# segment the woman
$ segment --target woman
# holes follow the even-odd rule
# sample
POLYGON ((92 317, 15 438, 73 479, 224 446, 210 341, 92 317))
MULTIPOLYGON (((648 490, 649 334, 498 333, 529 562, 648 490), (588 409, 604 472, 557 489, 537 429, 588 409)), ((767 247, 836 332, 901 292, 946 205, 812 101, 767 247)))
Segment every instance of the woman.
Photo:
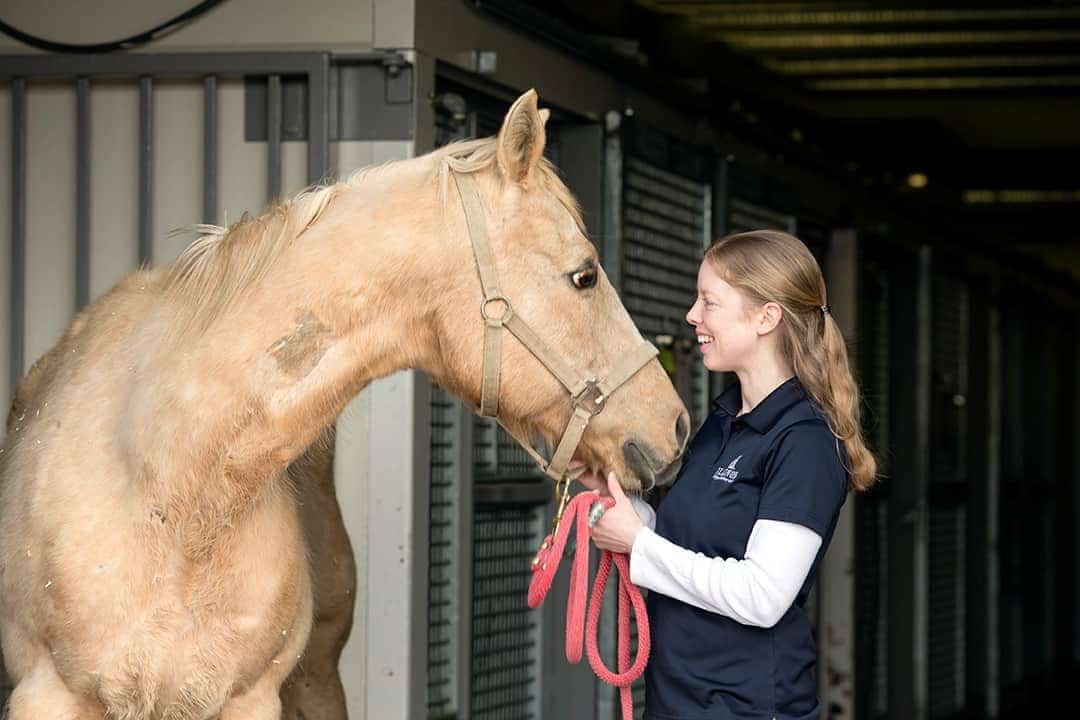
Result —
MULTIPOLYGON (((642 501, 627 499, 613 473, 605 485, 617 503, 605 512, 596 504, 590 518, 597 547, 631 554, 631 580, 649 590, 648 613, 653 635, 652 657, 646 672, 646 717, 651 720, 810 719, 820 714, 813 671, 817 656, 808 619, 802 610, 849 488, 864 490, 872 484, 877 467, 861 436, 858 391, 850 372, 843 338, 827 307, 825 284, 816 261, 800 240, 779 231, 755 231, 724 237, 709 247, 699 270, 697 299, 685 318, 695 328, 705 367, 714 372, 733 371, 739 380, 714 402, 713 410, 689 446, 679 476, 654 515, 642 501)), ((600 491, 601 479, 591 475, 584 484, 600 491)))

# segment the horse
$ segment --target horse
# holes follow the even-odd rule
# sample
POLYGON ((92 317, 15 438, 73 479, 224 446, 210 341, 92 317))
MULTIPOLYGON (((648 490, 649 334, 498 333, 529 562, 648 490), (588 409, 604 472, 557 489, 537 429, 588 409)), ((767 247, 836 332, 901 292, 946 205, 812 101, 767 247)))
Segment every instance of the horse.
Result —
MULTIPOLYGON (((316 592, 349 580, 347 571, 335 578, 317 554, 341 544, 332 485, 315 479, 327 474, 333 423, 348 401, 373 380, 406 368, 418 369, 477 409, 496 401, 499 423, 520 443, 549 449, 583 405, 569 403, 564 385, 525 341, 487 342, 493 324, 486 290, 478 280, 474 228, 479 211, 490 243, 490 263, 503 281, 505 312, 527 320, 548 349, 586 377, 601 378, 641 347, 642 338, 602 270, 573 197, 543 155, 547 115, 531 90, 512 104, 496 137, 452 145, 417 158, 364 169, 342 181, 309 189, 227 229, 209 227, 168 267, 138 269, 77 315, 57 343, 20 382, 0 460, 0 626, 4 662, 15 685, 8 709, 10 720, 61 718, 73 720, 278 720, 290 678, 311 642, 342 643, 342 620, 319 640, 316 592), (491 347, 502 376, 490 398, 491 347), (459 179, 475 194, 470 205, 459 179), (304 504, 314 492, 325 502, 304 504)), ((689 415, 655 357, 627 376, 621 391, 598 398, 572 459, 591 471, 616 471, 629 491, 670 480, 688 438, 689 415)))

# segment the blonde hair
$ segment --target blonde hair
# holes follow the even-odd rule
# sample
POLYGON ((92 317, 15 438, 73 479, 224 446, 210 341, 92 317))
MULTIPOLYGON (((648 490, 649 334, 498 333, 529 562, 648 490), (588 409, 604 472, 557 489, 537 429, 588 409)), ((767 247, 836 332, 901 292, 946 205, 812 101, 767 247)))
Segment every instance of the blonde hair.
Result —
POLYGON ((798 380, 823 412, 830 429, 836 438, 844 443, 853 489, 867 490, 875 481, 877 464, 864 439, 860 422, 860 394, 850 369, 845 341, 839 328, 828 311, 825 283, 817 262, 806 246, 795 237, 781 231, 757 230, 722 237, 709 247, 704 255, 725 281, 740 291, 749 302, 758 307, 772 301, 781 306, 784 314, 779 326, 779 350, 792 368, 798 380))

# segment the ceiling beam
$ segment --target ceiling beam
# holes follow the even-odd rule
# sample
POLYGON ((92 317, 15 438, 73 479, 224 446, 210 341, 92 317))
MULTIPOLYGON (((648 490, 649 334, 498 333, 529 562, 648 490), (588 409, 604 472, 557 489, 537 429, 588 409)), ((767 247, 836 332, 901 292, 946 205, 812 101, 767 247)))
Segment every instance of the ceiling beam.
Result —
POLYGON ((705 4, 678 10, 661 5, 658 10, 686 16, 704 29, 727 28, 827 28, 851 26, 933 25, 931 26, 1001 24, 1014 27, 1018 23, 1059 23, 1080 21, 1080 7, 986 8, 940 8, 901 9, 893 8, 808 10, 804 8, 763 10, 760 5, 749 11, 744 8, 727 10, 705 4))
POLYGON ((762 52, 794 52, 844 50, 872 50, 906 48, 940 48, 978 46, 1022 45, 1026 46, 1060 44, 1074 46, 1080 39, 1080 29, 1026 29, 1022 30, 982 30, 893 32, 703 32, 704 37, 724 42, 737 51, 762 52))
POLYGON ((1080 67, 1080 55, 1065 55, 985 55, 892 57, 788 59, 767 58, 762 62, 767 69, 783 74, 800 76, 863 75, 890 73, 922 73, 946 71, 979 71, 991 69, 1054 69, 1080 67))
POLYGON ((1011 91, 1068 89, 1080 87, 1080 74, 1063 74, 1061 75, 974 76, 898 77, 842 77, 808 80, 805 85, 813 91, 826 92, 877 93, 884 92, 965 91, 980 91, 1007 90, 1011 91))

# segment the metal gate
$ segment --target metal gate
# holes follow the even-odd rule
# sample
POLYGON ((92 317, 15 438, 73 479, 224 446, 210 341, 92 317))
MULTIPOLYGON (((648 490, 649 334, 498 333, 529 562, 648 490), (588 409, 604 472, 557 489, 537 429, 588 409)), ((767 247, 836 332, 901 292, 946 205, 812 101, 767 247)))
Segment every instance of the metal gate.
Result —
POLYGON ((968 489, 967 464, 967 419, 969 322, 967 285, 962 279, 939 271, 932 279, 931 382, 931 471, 929 487, 928 592, 928 710, 931 718, 949 718, 966 706, 966 661, 967 513, 968 489))
POLYGON ((712 187, 713 159, 704 149, 691 146, 639 122, 627 121, 622 126, 621 222, 622 254, 618 264, 618 285, 622 299, 642 334, 661 348, 661 358, 690 413, 694 427, 701 425, 707 415, 709 402, 708 376, 699 359, 695 337, 684 317, 696 298, 697 270, 712 234, 712 187))
MULTIPOLYGON (((856 498, 856 574, 855 614, 857 627, 856 644, 856 716, 868 720, 888 717, 889 519, 889 483, 883 483, 856 498)), ((890 399, 890 279, 885 260, 864 252, 860 263, 863 268, 859 336, 862 340, 861 367, 861 386, 865 397, 864 428, 867 439, 879 462, 879 471, 884 477, 889 475, 890 399)))
MULTIPOLYGON (((543 538, 551 485, 528 455, 491 419, 477 417, 458 400, 440 388, 432 389, 432 484, 428 621, 428 717, 521 720, 541 717, 541 616, 526 605, 531 559, 543 538)), ((435 100, 437 145, 445 145, 453 140, 496 135, 509 105, 439 75, 435 100)), ((557 161, 558 138, 549 125, 547 156, 557 161)))
MULTIPOLYGON (((710 398, 709 376, 700 360, 695 336, 684 317, 696 298, 697 269, 712 235, 712 183, 715 162, 707 150, 686 143, 634 119, 625 119, 613 113, 609 117, 609 131, 614 134, 607 144, 609 172, 605 197, 619 199, 613 227, 605 228, 619 256, 604 259, 630 315, 644 336, 660 348, 660 358, 691 415, 693 426, 698 428, 707 415, 710 398)), ((601 646, 606 657, 615 658, 615 592, 609 592, 605 600, 606 620, 602 629, 601 646)), ((619 707, 614 693, 609 690, 601 694, 597 717, 616 718, 619 707)), ((632 686, 638 718, 644 710, 644 680, 640 680, 632 686)), ((632 652, 636 652, 636 628, 632 635, 632 652)))
POLYGON ((0 395, 6 402, 28 366, 57 340, 75 312, 140 265, 170 262, 191 239, 169 231, 201 222, 224 224, 249 211, 255 214, 278 195, 324 179, 347 154, 344 142, 331 147, 332 140, 403 139, 399 117, 411 117, 411 100, 383 90, 381 79, 406 66, 399 55, 366 52, 338 58, 325 53, 259 53, 0 56, 0 164, 0 220, 10 241, 10 272, 0 273, 0 295, 7 304, 0 319, 0 395), (378 92, 370 92, 374 76, 379 78, 378 92))

